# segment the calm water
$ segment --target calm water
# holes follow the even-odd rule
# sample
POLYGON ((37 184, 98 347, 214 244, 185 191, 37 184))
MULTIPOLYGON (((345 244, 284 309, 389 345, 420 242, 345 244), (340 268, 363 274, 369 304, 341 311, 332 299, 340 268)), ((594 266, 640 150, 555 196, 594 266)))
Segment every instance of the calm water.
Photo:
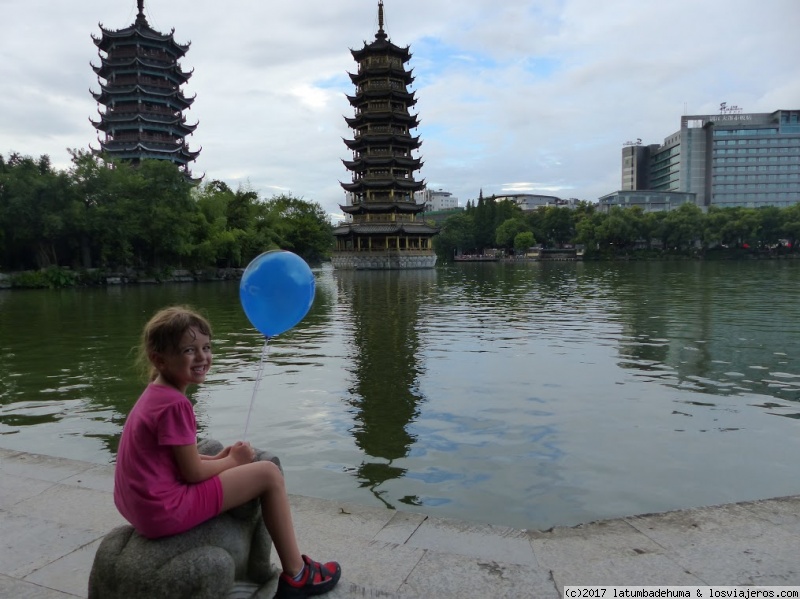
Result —
MULTIPOLYGON (((797 465, 800 448, 800 261, 751 263, 539 264, 466 264, 431 271, 350 273, 319 269, 316 298, 312 311, 297 328, 271 341, 246 440, 281 455, 292 493, 527 528, 544 528, 624 515, 800 493, 797 465)), ((61 291, 0 291, 0 446, 103 463, 112 462, 124 417, 142 389, 131 353, 144 322, 159 306, 185 302, 202 309, 215 326, 215 366, 207 384, 193 393, 201 433, 229 443, 242 437, 264 342, 248 324, 238 303, 238 283, 204 283, 61 291)))

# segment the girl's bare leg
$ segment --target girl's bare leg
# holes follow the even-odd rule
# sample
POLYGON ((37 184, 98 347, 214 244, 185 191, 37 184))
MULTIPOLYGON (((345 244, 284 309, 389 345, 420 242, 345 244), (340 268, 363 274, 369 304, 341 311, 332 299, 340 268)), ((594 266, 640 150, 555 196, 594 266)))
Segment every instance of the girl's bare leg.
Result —
POLYGON ((262 516, 276 549, 284 572, 292 576, 300 572, 304 565, 297 543, 289 504, 282 473, 274 463, 269 461, 260 461, 232 468, 219 474, 223 490, 223 511, 239 506, 256 497, 260 497, 262 504, 262 516))

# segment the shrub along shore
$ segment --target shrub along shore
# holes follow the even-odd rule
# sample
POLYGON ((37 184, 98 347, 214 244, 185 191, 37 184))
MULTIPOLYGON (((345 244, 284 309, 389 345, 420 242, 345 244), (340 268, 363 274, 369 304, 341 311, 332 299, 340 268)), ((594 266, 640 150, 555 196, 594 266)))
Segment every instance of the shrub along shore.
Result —
MULTIPOLYGON (((244 268, 171 269, 167 268, 157 272, 136 271, 132 269, 121 271, 106 271, 99 269, 73 271, 67 268, 50 267, 40 270, 0 273, 0 289, 55 289, 80 287, 220 281, 241 279, 244 268)), ((579 259, 584 261, 599 262, 642 261, 687 261, 691 260, 712 261, 793 260, 800 259, 800 253, 781 248, 754 250, 738 248, 716 248, 707 250, 668 251, 645 249, 622 252, 594 252, 579 259)), ((540 261, 540 258, 528 258, 520 256, 508 256, 499 260, 508 263, 531 262, 540 261)))

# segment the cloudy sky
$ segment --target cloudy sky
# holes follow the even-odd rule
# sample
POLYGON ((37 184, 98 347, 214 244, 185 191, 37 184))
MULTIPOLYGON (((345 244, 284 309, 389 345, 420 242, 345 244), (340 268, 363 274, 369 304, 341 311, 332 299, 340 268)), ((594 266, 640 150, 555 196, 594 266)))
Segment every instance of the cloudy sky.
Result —
MULTIPOLYGON (((592 200, 620 188, 620 147, 640 137, 644 143, 659 143, 679 128, 681 114, 715 114, 723 101, 753 113, 800 107, 800 0, 385 0, 385 28, 394 44, 411 47, 420 125, 422 169, 418 174, 431 188, 451 191, 463 205, 479 193, 530 192, 592 200)), ((176 41, 192 45, 181 66, 195 72, 183 92, 197 98, 186 117, 199 123, 189 147, 202 150, 192 172, 258 191, 263 198, 284 192, 319 203, 333 215, 345 198, 338 181, 350 180, 341 160, 351 157, 341 139, 352 136, 343 119, 353 112, 344 95, 354 91, 346 72, 357 70, 349 51, 373 40, 377 27, 377 0, 299 0, 292 2, 253 0, 145 0, 145 13, 152 27, 165 33, 174 28, 176 41)), ((97 133, 89 122, 99 109, 89 92, 100 88, 89 63, 101 63, 91 37, 100 35, 99 23, 114 30, 129 26, 136 17, 136 0, 0 0, 0 154, 49 155, 58 168, 69 168, 68 148, 97 147, 97 133)))

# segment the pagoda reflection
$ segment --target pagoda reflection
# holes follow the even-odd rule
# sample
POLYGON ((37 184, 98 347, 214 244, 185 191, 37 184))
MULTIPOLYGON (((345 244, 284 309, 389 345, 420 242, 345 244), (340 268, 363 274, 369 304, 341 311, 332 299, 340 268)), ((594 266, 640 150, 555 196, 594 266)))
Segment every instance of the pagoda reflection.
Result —
MULTIPOLYGON (((394 464, 408 455, 417 438, 409 429, 419 415, 419 409, 425 398, 419 387, 419 379, 424 370, 421 360, 421 345, 418 320, 420 307, 435 280, 436 271, 427 270, 405 271, 338 271, 337 279, 341 305, 350 310, 352 349, 352 381, 346 400, 352 407, 353 422, 352 435, 357 445, 364 453, 364 461, 354 470, 362 486, 368 488, 390 508, 393 502, 380 487, 388 480, 402 478, 407 470, 394 464)), ((414 496, 398 498, 405 503, 416 504, 418 500, 414 496)))

